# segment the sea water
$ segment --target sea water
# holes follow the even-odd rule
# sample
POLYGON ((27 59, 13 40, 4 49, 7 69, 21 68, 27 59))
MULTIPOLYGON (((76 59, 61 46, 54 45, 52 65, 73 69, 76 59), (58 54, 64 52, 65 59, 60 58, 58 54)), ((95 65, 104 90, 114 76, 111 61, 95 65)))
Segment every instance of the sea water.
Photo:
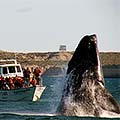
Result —
MULTIPOLYGON (((60 116, 56 116, 55 112, 57 108, 60 101, 60 100, 62 93, 64 82, 64 77, 62 76, 44 76, 43 78, 43 82, 46 87, 46 88, 41 97, 40 101, 36 102, 0 102, 0 120, 97 120, 101 119, 102 120, 107 120, 111 118, 103 118, 87 117, 72 117, 60 116)), ((109 92, 113 95, 116 100, 120 103, 120 78, 105 78, 105 85, 109 92)), ((119 120, 120 118, 114 118, 114 119, 115 120, 119 120)), ((112 119, 113 120, 113 118, 110 119, 112 119)))

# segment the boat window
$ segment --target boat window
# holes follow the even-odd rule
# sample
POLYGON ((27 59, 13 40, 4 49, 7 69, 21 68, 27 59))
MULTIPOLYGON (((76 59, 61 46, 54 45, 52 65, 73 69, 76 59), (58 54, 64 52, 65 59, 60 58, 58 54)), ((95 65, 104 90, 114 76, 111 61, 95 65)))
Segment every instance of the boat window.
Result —
POLYGON ((15 73, 15 67, 14 66, 10 66, 9 68, 8 66, 9 72, 10 73, 15 73))
POLYGON ((19 66, 16 66, 17 70, 17 72, 21 72, 21 70, 19 66))
POLYGON ((8 74, 7 69, 7 67, 3 67, 3 74, 8 74))

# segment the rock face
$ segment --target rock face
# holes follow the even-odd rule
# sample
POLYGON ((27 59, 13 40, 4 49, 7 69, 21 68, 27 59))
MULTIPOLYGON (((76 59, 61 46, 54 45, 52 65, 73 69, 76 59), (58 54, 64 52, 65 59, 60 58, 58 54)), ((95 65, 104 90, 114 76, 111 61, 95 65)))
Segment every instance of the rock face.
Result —
POLYGON ((101 62, 102 66, 107 65, 120 65, 120 52, 101 52, 100 54, 101 62))
POLYGON ((72 56, 72 53, 70 52, 54 52, 42 53, 38 52, 32 53, 20 53, 10 52, 0 51, 0 59, 12 59, 16 58, 18 62, 20 62, 23 66, 28 65, 33 65, 48 64, 57 64, 57 62, 60 63, 60 62, 69 61, 72 56))
MULTIPOLYGON (((23 63, 23 64, 27 62, 27 64, 37 64, 41 62, 57 61, 59 62, 68 61, 70 60, 74 52, 49 52, 43 53, 39 52, 29 53, 20 53, 12 52, 0 51, 0 59, 11 59, 15 58, 16 55, 16 57, 18 62, 23 63)), ((100 54, 100 58, 102 66, 107 65, 120 65, 120 52, 101 52, 100 54)))

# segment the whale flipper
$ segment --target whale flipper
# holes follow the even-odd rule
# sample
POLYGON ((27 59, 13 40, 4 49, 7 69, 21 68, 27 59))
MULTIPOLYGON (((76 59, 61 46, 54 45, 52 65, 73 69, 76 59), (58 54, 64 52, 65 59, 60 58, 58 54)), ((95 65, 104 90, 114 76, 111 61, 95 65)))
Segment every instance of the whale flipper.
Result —
POLYGON ((72 116, 97 116, 101 117, 112 116, 120 116, 120 108, 119 104, 115 101, 111 94, 105 89, 104 84, 104 78, 102 72, 99 58, 99 54, 97 46, 97 39, 96 35, 89 35, 91 36, 86 35, 88 36, 83 37, 75 51, 72 58, 71 59, 68 64, 67 74, 66 77, 66 81, 63 93, 60 104, 58 108, 59 113, 63 115, 72 116))

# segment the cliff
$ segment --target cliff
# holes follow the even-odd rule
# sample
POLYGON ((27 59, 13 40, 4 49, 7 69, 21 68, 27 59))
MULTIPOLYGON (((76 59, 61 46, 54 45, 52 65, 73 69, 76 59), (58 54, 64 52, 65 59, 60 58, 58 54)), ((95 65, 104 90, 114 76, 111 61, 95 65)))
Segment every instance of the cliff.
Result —
POLYGON ((106 65, 120 65, 120 52, 101 52, 100 55, 101 63, 103 66, 106 65))
POLYGON ((43 53, 39 52, 29 53, 24 53, 10 52, 0 51, 0 59, 14 59, 16 58, 18 62, 22 64, 23 66, 30 65, 45 65, 47 64, 52 65, 57 64, 61 64, 67 61, 69 61, 72 56, 72 53, 70 52, 62 52, 64 53, 60 52, 49 52, 43 53))
MULTIPOLYGON (((43 53, 39 52, 29 53, 22 53, 12 52, 0 51, 0 59, 11 59, 16 58, 18 62, 19 62, 23 65, 31 65, 36 64, 34 65, 51 64, 63 64, 61 63, 66 62, 70 60, 72 56, 73 52, 49 52, 43 53)), ((100 52, 100 58, 102 66, 109 65, 120 65, 120 52, 100 52)))

